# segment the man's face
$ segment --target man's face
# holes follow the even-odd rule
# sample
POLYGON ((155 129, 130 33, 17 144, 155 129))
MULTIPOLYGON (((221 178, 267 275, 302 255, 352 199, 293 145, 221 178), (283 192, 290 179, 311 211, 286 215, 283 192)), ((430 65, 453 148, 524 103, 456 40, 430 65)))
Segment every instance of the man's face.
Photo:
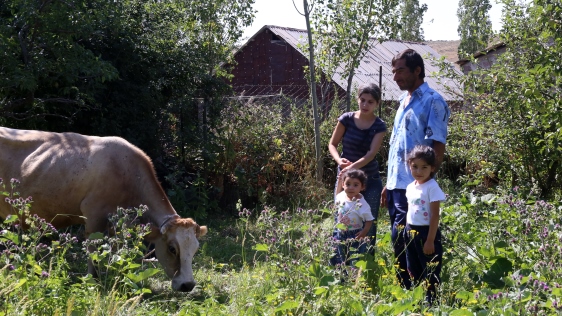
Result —
POLYGON ((417 80, 418 74, 415 72, 411 72, 409 68, 406 65, 406 59, 397 59, 392 69, 393 75, 393 79, 397 84, 401 90, 413 91, 417 80))

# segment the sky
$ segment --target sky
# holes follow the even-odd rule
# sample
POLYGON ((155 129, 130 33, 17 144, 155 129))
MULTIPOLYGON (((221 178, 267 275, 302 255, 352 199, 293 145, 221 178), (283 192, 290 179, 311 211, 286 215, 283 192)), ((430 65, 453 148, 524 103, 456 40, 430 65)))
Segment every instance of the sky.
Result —
MULTIPOLYGON (((422 25, 424 32, 424 36, 426 40, 458 40, 459 38, 457 31, 458 23, 458 19, 456 14, 458 6, 458 0, 419 0, 420 5, 424 3, 428 5, 428 9, 424 15, 424 21, 422 25)), ((258 11, 252 25, 245 30, 243 37, 247 39, 252 36, 265 25, 272 25, 297 28, 300 29, 306 29, 305 20, 304 16, 300 15, 293 4, 293 0, 255 0, 254 9, 258 11)), ((501 5, 495 3, 495 0, 491 0, 492 8, 490 11, 490 17, 492 21, 492 28, 497 32, 501 27, 501 5)), ((302 12, 302 0, 295 0, 295 3, 302 12)))

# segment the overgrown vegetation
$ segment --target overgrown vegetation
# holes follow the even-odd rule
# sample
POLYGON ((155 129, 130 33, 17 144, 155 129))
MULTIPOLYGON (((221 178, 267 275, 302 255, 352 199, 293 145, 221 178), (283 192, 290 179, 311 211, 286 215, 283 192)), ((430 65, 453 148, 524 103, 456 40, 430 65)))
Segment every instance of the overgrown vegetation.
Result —
MULTIPOLYGON (((63 68, 74 74, 53 79, 51 54, 79 37, 28 37, 33 40, 59 40, 29 47, 37 54, 25 68, 18 68, 18 33, 25 35, 25 20, 31 17, 48 25, 55 22, 65 27, 44 29, 42 35, 58 29, 73 29, 54 11, 40 10, 24 1, 0 2, 0 48, 1 80, 2 123, 17 127, 55 129, 75 128, 97 134, 117 134, 142 143, 166 178, 166 190, 179 213, 205 219, 210 228, 195 258, 194 269, 198 285, 191 294, 170 292, 169 282, 154 261, 144 259, 143 226, 130 225, 142 210, 121 210, 112 220, 115 236, 94 235, 85 241, 76 230, 58 231, 43 220, 31 214, 34 200, 18 196, 15 179, 0 190, 15 212, 0 225, 0 315, 40 314, 159 315, 233 315, 404 314, 417 313, 463 315, 543 315, 562 314, 562 217, 560 167, 562 118, 560 112, 562 39, 562 1, 535 0, 528 4, 505 0, 504 29, 500 35, 508 50, 490 70, 478 70, 463 78, 466 102, 462 112, 453 112, 446 161, 438 180, 449 196, 442 209, 442 226, 446 248, 438 306, 425 307, 423 285, 411 291, 402 290, 395 280, 388 221, 381 209, 375 255, 361 255, 356 266, 332 267, 327 262, 331 255, 333 222, 331 205, 335 166, 325 151, 326 170, 322 184, 315 181, 314 129, 308 104, 287 106, 286 100, 270 103, 225 101, 223 86, 207 67, 179 96, 167 89, 185 84, 186 73, 175 68, 184 53, 167 46, 178 33, 166 33, 170 42, 122 36, 142 25, 151 26, 174 22, 160 18, 174 12, 173 6, 152 10, 138 2, 127 2, 130 20, 107 22, 107 41, 87 43, 94 55, 60 52, 64 55, 94 59, 79 59, 101 72, 108 70, 106 80, 111 80, 113 68, 91 56, 111 60, 121 79, 106 85, 100 77, 78 80, 88 69, 63 68), (93 243, 97 246, 93 256, 100 272, 99 279, 86 276, 86 246, 93 243), (44 102, 53 95, 74 100, 80 107, 57 112, 61 103, 44 102), (40 113, 76 113, 71 124, 61 124, 56 115, 36 116, 40 113), (28 121, 17 121, 17 107, 26 105, 20 113, 32 115, 28 121), (100 114, 90 122, 85 123, 85 112, 100 114), (120 55, 122 49, 134 55, 120 55)), ((340 110, 334 107, 324 113, 321 128, 322 143, 326 145, 340 110)), ((137 31, 136 35, 159 39, 159 34, 137 31)), ((98 4, 109 14, 124 7, 106 7, 98 4)), ((77 34, 94 34, 85 27, 75 29, 77 34)), ((382 166, 387 155, 384 147, 380 156, 382 166)))
POLYGON ((415 313, 448 313, 455 315, 557 314, 562 312, 562 235, 560 231, 562 204, 535 200, 534 192, 515 187, 512 191, 483 195, 475 195, 464 190, 450 196, 443 209, 442 223, 445 239, 444 267, 437 306, 424 306, 425 292, 422 284, 410 291, 400 288, 395 278, 388 219, 384 214, 379 222, 379 234, 375 255, 361 254, 354 266, 334 267, 328 264, 334 246, 332 234, 334 224, 331 204, 315 209, 296 208, 284 210, 268 207, 252 211, 240 207, 237 219, 228 223, 216 222, 210 233, 202 242, 194 265, 198 286, 189 294, 171 292, 163 274, 142 259, 141 240, 144 233, 143 227, 130 224, 143 210, 131 210, 114 217, 113 226, 117 234, 112 237, 95 236, 81 245, 69 234, 55 230, 35 215, 26 219, 29 230, 22 231, 17 218, 28 211, 32 203, 21 198, 11 190, 4 191, 18 215, 5 220, 0 229, 0 263, 0 315, 47 313, 51 314, 126 315, 160 314, 199 315, 247 315, 291 314, 296 315, 378 314, 392 315, 415 313), (76 261, 85 262, 85 256, 80 254, 90 241, 99 243, 98 250, 92 256, 103 271, 98 279, 83 275, 84 264, 77 266, 76 261))

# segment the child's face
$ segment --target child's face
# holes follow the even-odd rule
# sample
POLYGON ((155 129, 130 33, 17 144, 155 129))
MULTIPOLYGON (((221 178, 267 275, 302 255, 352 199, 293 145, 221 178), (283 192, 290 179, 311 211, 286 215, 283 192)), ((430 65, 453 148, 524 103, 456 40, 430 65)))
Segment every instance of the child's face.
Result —
POLYGON ((430 179, 431 177, 431 173, 434 172, 434 167, 429 165, 425 160, 421 159, 413 159, 410 163, 409 165, 412 175, 416 181, 420 184, 424 183, 430 179))
POLYGON ((346 177, 345 179, 344 177, 343 188, 345 192, 348 197, 349 198, 351 198, 358 197, 359 193, 364 190, 364 186, 359 179, 346 177))

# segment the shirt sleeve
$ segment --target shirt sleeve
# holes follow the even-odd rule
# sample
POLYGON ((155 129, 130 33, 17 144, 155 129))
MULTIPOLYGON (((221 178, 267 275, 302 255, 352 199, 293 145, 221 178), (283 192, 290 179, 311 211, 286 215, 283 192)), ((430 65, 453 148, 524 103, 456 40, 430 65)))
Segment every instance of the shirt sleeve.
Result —
POLYGON ((444 192, 441 189, 436 181, 435 181, 431 187, 429 193, 429 201, 432 202, 440 201, 444 201, 446 200, 446 196, 444 192))
POLYGON ((361 198, 360 202, 362 205, 360 211, 361 217, 363 221, 370 221, 374 220, 374 218, 371 212, 370 206, 364 198, 361 198))
POLYGON ((431 104, 425 138, 440 142, 445 144, 448 132, 447 129, 450 113, 449 108, 447 104, 441 96, 433 96, 431 99, 431 104))
POLYGON ((343 114, 338 118, 338 121, 342 123, 346 128, 348 128, 350 120, 350 113, 354 113, 352 112, 348 112, 343 114))

